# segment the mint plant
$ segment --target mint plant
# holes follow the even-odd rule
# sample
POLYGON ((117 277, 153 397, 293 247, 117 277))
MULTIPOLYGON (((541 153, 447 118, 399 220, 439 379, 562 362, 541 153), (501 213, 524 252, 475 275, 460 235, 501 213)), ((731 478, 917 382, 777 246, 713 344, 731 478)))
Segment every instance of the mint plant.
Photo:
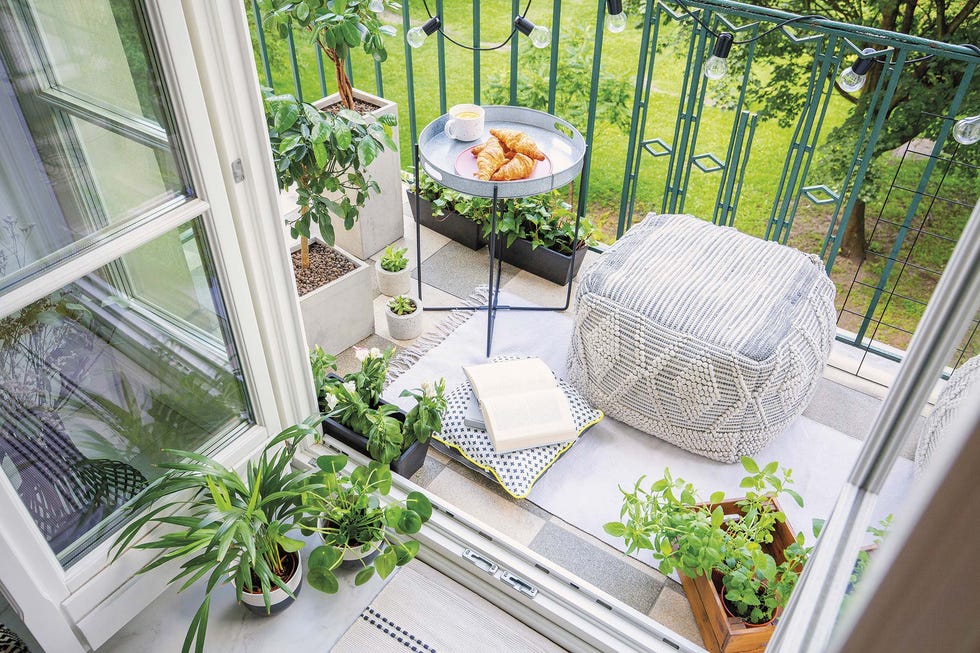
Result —
POLYGON ((741 462, 747 474, 739 484, 747 490, 745 498, 737 502, 741 515, 726 515, 720 503, 725 499, 724 492, 714 492, 707 502, 701 502, 692 484, 671 475, 669 469, 647 489, 643 488, 644 476, 637 480, 632 490, 621 489, 624 498, 619 521, 605 524, 603 529, 611 536, 624 538, 629 554, 643 549, 650 550, 662 573, 668 574, 675 570, 689 577, 710 576, 715 572, 721 574, 725 598, 733 613, 751 623, 765 623, 787 602, 811 549, 805 546, 803 533, 798 533, 794 542, 783 551, 784 561, 778 564, 763 546, 772 543, 776 524, 786 522, 786 516, 773 500, 784 494, 803 506, 802 496, 787 487, 792 481, 791 469, 781 468, 775 460, 762 468, 750 457, 743 457, 741 462))

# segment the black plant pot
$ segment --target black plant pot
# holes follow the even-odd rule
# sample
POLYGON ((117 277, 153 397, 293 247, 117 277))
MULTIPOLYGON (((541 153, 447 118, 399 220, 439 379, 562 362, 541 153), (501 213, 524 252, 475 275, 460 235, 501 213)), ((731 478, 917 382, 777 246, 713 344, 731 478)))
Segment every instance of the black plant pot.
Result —
POLYGON ((575 250, 574 257, 543 247, 532 249, 530 241, 518 237, 511 246, 503 246, 500 255, 503 261, 557 284, 562 285, 566 283, 569 261, 572 260, 572 266, 571 279, 576 276, 587 251, 587 247, 581 247, 575 250))
MULTIPOLYGON (((426 227, 468 247, 473 250, 478 250, 485 246, 486 242, 481 235, 481 228, 479 224, 454 212, 448 212, 441 216, 433 216, 431 201, 420 197, 419 202, 419 222, 426 227)), ((408 189, 407 194, 410 206, 414 214, 416 209, 415 204, 415 194, 408 189)))
MULTIPOLYGON (((406 478, 413 476, 422 466, 426 457, 430 442, 426 441, 425 443, 415 442, 397 458, 390 463, 390 470, 406 478)), ((367 437, 356 432, 331 418, 326 418, 322 423, 322 429, 324 434, 332 437, 359 452, 370 457, 367 447, 367 437)), ((403 411, 398 410, 390 415, 404 423, 406 415, 403 411)), ((341 378, 331 373, 330 378, 341 378)), ((380 404, 390 404, 381 399, 380 404)))

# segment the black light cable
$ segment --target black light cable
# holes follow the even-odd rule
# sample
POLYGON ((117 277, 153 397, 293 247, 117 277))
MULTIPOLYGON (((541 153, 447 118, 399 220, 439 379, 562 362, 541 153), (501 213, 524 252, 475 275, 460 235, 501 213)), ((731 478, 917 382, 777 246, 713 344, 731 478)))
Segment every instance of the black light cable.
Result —
POLYGON ((528 0, 523 12, 515 18, 513 29, 506 39, 497 45, 482 47, 474 47, 458 41, 449 36, 442 28, 442 23, 439 16, 434 16, 428 6, 427 1, 423 0, 423 5, 429 18, 426 23, 419 27, 412 28, 406 35, 406 39, 410 46, 417 48, 423 44, 426 37, 437 31, 447 40, 457 46, 470 51, 492 51, 500 49, 507 45, 518 31, 530 37, 533 45, 540 48, 545 47, 550 43, 551 35, 550 30, 542 26, 537 26, 526 17, 532 1, 528 0))

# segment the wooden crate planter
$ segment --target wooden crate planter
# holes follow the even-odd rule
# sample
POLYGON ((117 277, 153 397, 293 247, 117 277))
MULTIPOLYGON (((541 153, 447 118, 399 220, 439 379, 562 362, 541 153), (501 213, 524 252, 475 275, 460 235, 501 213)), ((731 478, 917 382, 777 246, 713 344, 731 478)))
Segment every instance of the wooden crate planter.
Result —
MULTIPOLYGON (((754 626, 727 614, 722 602, 720 574, 712 579, 702 576, 692 578, 679 573, 681 581, 703 639, 705 648, 713 653, 762 653, 775 630, 775 622, 766 625, 754 626)), ((763 545, 766 552, 773 556, 778 565, 784 561, 783 550, 795 542, 795 535, 788 523, 777 523, 771 545, 763 545)), ((741 514, 736 499, 720 503, 726 516, 741 514)))

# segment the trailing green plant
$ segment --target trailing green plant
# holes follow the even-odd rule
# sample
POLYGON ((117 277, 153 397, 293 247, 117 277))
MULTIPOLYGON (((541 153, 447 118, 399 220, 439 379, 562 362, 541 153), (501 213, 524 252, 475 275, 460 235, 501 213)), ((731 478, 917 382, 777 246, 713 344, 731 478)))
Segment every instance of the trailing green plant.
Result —
POLYGON ((136 517, 121 531, 112 546, 114 560, 129 548, 162 551, 160 555, 136 573, 145 573, 173 561, 181 561, 180 571, 169 582, 182 582, 180 592, 207 577, 204 598, 190 623, 181 651, 203 651, 212 593, 221 582, 234 582, 237 600, 241 601, 243 590, 261 591, 268 611, 271 604, 270 591, 277 586, 293 597, 283 578, 285 554, 299 551, 305 543, 288 535, 306 516, 308 494, 319 489, 313 471, 294 471, 290 464, 297 447, 306 436, 315 435, 315 427, 322 418, 315 416, 282 431, 265 446, 257 460, 248 462, 244 476, 205 455, 187 451, 169 450, 180 462, 166 462, 159 465, 168 472, 152 482, 127 510, 136 517), (133 543, 148 524, 165 525, 138 544, 133 543))
MULTIPOLYGON (((310 43, 318 46, 334 65, 336 82, 342 104, 349 109, 354 109, 354 100, 351 83, 346 71, 345 64, 351 50, 360 47, 379 64, 387 60, 387 51, 382 36, 395 36, 395 28, 381 22, 379 16, 382 12, 374 12, 369 7, 369 0, 268 0, 262 4, 268 10, 264 17, 265 24, 278 30, 280 38, 286 39, 291 27, 295 24, 311 33, 310 43)), ((396 2, 378 0, 382 7, 397 11, 401 6, 396 2)))
MULTIPOLYGON (((500 201, 498 205, 497 234, 509 247, 519 238, 528 240, 533 248, 544 247, 568 255, 581 247, 595 244, 598 230, 594 223, 584 216, 580 221, 578 238, 575 242, 575 213, 563 199, 559 188, 544 194, 500 201)), ((477 198, 448 189, 423 174, 420 178, 419 195, 431 203, 433 216, 437 217, 449 212, 454 212, 481 225, 484 238, 490 235, 492 201, 486 198, 477 198)), ((403 176, 407 183, 413 183, 414 179, 408 172, 403 176)))
POLYGON ((442 429, 441 416, 446 407, 444 395, 445 383, 443 378, 434 384, 424 383, 417 389, 402 391, 401 396, 414 398, 416 403, 407 413, 404 423, 393 416, 399 409, 394 405, 380 402, 380 396, 386 379, 389 361, 395 349, 390 347, 384 352, 373 348, 355 351, 361 361, 361 368, 343 377, 330 377, 323 370, 332 366, 332 361, 326 364, 323 357, 314 350, 311 354, 311 364, 314 368, 314 377, 322 379, 316 387, 321 410, 325 415, 366 438, 368 454, 376 461, 387 464, 393 461, 415 442, 425 443, 432 434, 442 429))
POLYGON ((390 299, 387 304, 389 310, 393 313, 400 316, 408 315, 415 312, 417 309, 417 305, 415 301, 406 295, 400 295, 390 299))
POLYGON ((331 246, 336 239, 330 218, 331 214, 343 221, 345 229, 351 229, 370 194, 380 192, 379 185, 366 174, 367 167, 386 148, 395 149, 396 145, 391 138, 391 128, 395 123, 393 116, 365 117, 350 109, 342 109, 335 114, 321 111, 309 103, 301 102, 289 94, 276 94, 268 88, 263 90, 265 112, 278 185, 281 190, 296 186, 298 215, 287 221, 293 238, 299 237, 304 255, 304 267, 308 267, 308 244, 311 222, 315 221, 326 243, 331 246), (325 197, 324 193, 336 194, 338 200, 325 197))
POLYGON ((392 272, 399 272, 405 269, 408 265, 407 248, 403 247, 397 248, 392 245, 388 245, 385 249, 380 260, 380 265, 385 271, 392 272))
POLYGON ((387 466, 374 461, 365 466, 357 466, 348 474, 342 474, 348 463, 348 456, 342 455, 321 455, 317 460, 317 489, 309 495, 310 515, 303 530, 319 532, 325 543, 313 550, 309 556, 307 580, 312 587, 327 593, 336 593, 340 587, 334 571, 340 565, 346 552, 351 551, 367 554, 375 550, 381 551, 373 560, 359 559, 363 567, 355 576, 355 585, 365 584, 376 574, 386 579, 396 567, 407 564, 419 552, 419 543, 413 539, 395 536, 417 534, 432 515, 432 504, 423 493, 413 490, 404 501, 382 502, 381 498, 389 494, 391 486, 391 473, 387 466))
POLYGON ((803 498, 787 486, 792 483, 791 469, 782 468, 774 461, 761 468, 752 458, 742 457, 742 465, 748 474, 740 481, 747 495, 736 503, 742 513, 736 517, 726 516, 720 503, 725 499, 724 492, 714 492, 706 503, 700 501, 692 484, 671 475, 669 470, 647 490, 643 486, 644 476, 637 480, 632 490, 621 489, 624 498, 619 521, 605 524, 603 529, 610 535, 625 539, 628 554, 644 549, 651 551, 662 573, 668 574, 675 570, 689 577, 706 576, 710 578, 713 572, 721 574, 725 592, 724 597, 735 614, 752 623, 765 623, 787 602, 810 551, 801 532, 796 535, 794 542, 783 551, 784 560, 779 564, 763 545, 772 543, 776 524, 786 522, 786 517, 773 500, 784 494, 803 506, 803 498))

